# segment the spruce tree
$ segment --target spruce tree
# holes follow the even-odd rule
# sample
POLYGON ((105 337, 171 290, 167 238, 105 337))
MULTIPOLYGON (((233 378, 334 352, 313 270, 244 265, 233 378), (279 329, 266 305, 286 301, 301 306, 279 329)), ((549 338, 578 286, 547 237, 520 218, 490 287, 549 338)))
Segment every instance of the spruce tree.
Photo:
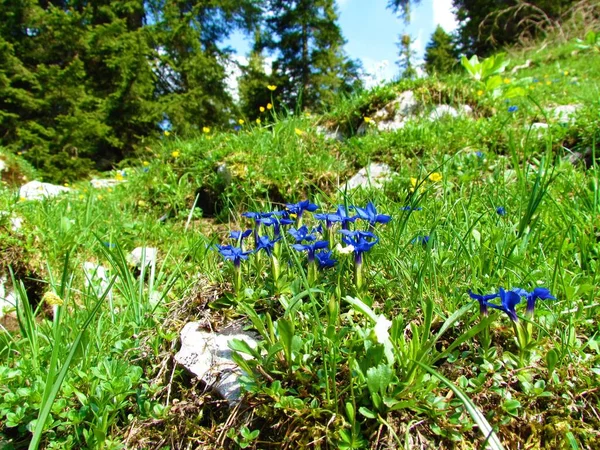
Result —
POLYGON ((410 35, 405 34, 400 37, 399 47, 400 51, 398 64, 401 69, 401 78, 406 79, 412 79, 416 77, 417 73, 416 69, 413 64, 413 60, 415 56, 415 52, 411 48, 412 41, 410 35))
POLYGON ((270 12, 266 22, 264 46, 276 55, 273 64, 274 79, 279 87, 282 100, 291 109, 300 108, 318 109, 324 107, 336 95, 354 88, 360 83, 358 75, 358 64, 349 62, 342 48, 345 42, 338 24, 334 0, 270 0, 268 4, 270 12))
POLYGON ((435 73, 440 74, 445 74, 449 73, 456 68, 458 55, 451 36, 439 25, 438 25, 431 38, 430 42, 427 44, 424 58, 425 60, 425 71, 430 75, 435 73))

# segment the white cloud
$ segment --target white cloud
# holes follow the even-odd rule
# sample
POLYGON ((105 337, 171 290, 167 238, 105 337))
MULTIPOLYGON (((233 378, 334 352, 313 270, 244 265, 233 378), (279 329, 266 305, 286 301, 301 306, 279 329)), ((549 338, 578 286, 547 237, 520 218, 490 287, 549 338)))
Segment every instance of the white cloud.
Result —
POLYGON ((452 7, 452 0, 432 0, 433 14, 433 24, 435 28, 437 25, 441 25, 444 30, 449 33, 453 31, 458 27, 458 23, 452 7))
POLYGON ((367 89, 371 88, 382 83, 391 81, 398 76, 398 69, 395 64, 386 59, 380 60, 376 60, 366 57, 362 59, 364 72, 363 81, 367 89))

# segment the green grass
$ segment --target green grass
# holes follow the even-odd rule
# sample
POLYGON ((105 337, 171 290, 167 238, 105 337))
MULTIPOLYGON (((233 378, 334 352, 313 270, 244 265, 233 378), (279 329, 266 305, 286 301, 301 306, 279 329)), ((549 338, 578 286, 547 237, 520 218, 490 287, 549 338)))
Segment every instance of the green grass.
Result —
MULTIPOLYGON (((513 55, 502 85, 523 87, 525 95, 509 99, 486 92, 464 74, 388 85, 341 100, 322 116, 287 116, 275 112, 266 124, 184 138, 167 136, 125 167, 124 182, 109 190, 95 190, 83 181, 72 186, 75 191, 43 202, 22 201, 11 187, 0 192, 0 272, 13 271, 22 303, 16 319, 4 318, 0 330, 0 448, 43 448, 431 448, 596 448, 598 444, 599 311, 600 195, 598 164, 574 165, 564 159, 571 151, 598 153, 600 54, 573 51, 573 44, 513 55), (364 257, 359 287, 352 255, 336 254, 336 267, 315 273, 306 263, 306 253, 293 250, 291 234, 285 234, 275 253, 281 270, 276 276, 270 259, 260 251, 241 263, 242 288, 234 292, 234 265, 223 261, 213 245, 228 243, 228 231, 253 226, 240 213, 278 209, 307 197, 326 213, 341 204, 363 207, 369 200, 392 221, 374 227, 379 241, 364 257), (258 351, 237 343, 234 350, 254 356, 251 360, 236 357, 245 370, 245 404, 231 411, 172 362, 183 323, 199 318, 218 330, 236 320, 262 336, 258 351), (413 121, 399 132, 355 134, 362 121, 409 87, 426 105, 467 103, 474 109, 474 118, 413 121), (468 290, 486 294, 517 287, 530 291, 539 286, 548 287, 557 300, 538 301, 533 319, 518 305, 519 326, 497 309, 482 317, 468 290), (370 161, 387 162, 396 173, 383 190, 344 191, 343 183, 370 161), (158 262, 140 271, 128 264, 126 254, 138 245, 159 248, 158 262), (570 102, 584 105, 571 124, 559 124, 546 110, 570 102), (99 263, 108 269, 109 283, 85 278, 84 262, 99 263), (316 132, 318 124, 343 131, 345 141, 327 141, 316 132), (533 65, 510 76, 510 68, 531 58, 533 65), (23 230, 12 231, 10 217, 23 217, 23 230), (550 128, 538 134, 530 124, 547 120, 550 128), (55 293, 63 303, 52 308, 47 292, 55 293)), ((319 222, 308 212, 303 223, 313 227, 319 222)), ((356 230, 369 226, 358 220, 356 230)))

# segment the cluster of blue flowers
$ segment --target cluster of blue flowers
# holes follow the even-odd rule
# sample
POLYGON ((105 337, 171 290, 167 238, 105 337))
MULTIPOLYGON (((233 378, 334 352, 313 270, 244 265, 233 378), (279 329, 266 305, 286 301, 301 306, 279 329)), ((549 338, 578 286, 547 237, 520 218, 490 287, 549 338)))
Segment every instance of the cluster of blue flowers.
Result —
POLYGON ((488 312, 488 307, 500 310, 506 313, 513 322, 518 322, 518 318, 515 307, 525 298, 527 303, 526 313, 529 317, 533 316, 535 305, 537 300, 555 300, 555 297, 551 295, 549 289, 542 287, 537 287, 531 293, 521 288, 514 288, 510 290, 505 290, 500 287, 498 292, 493 294, 483 295, 476 294, 469 290, 470 297, 478 301, 480 306, 480 311, 482 315, 487 316, 488 312), (500 304, 490 302, 492 299, 500 298, 500 304))
POLYGON ((275 249, 275 244, 282 239, 282 227, 290 226, 286 233, 293 238, 292 248, 298 251, 307 252, 309 265, 316 261, 320 269, 332 268, 338 261, 332 256, 333 232, 333 225, 339 222, 343 243, 352 246, 351 250, 354 254, 356 264, 362 264, 362 255, 373 247, 379 241, 373 232, 376 225, 387 223, 392 219, 389 215, 379 214, 372 202, 368 203, 365 208, 353 206, 349 207, 356 213, 353 217, 346 208, 340 205, 335 212, 321 213, 314 214, 314 218, 323 222, 325 226, 321 225, 310 230, 306 225, 302 225, 302 221, 305 211, 313 213, 319 209, 317 205, 307 200, 292 204, 286 204, 286 209, 267 212, 246 212, 241 215, 254 221, 254 228, 243 231, 231 231, 230 238, 235 241, 235 245, 217 245, 218 252, 226 259, 233 261, 235 267, 239 268, 242 260, 246 260, 251 253, 263 250, 268 256, 272 256, 275 249), (354 224, 358 219, 368 224, 367 230, 350 230, 350 225, 354 224), (252 234, 254 238, 254 250, 245 250, 243 240, 252 234), (261 235, 261 227, 273 227, 271 235, 267 234, 261 235))

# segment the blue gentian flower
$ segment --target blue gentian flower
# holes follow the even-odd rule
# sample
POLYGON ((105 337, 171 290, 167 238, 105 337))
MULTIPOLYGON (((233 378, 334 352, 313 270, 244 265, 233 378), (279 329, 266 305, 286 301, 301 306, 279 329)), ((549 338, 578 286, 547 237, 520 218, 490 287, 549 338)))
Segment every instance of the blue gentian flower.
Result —
POLYGON ((318 209, 317 205, 312 203, 308 199, 294 204, 285 204, 290 214, 297 214, 298 218, 302 217, 304 211, 314 212, 318 209))
POLYGON ((308 262, 311 263, 314 261, 315 255, 316 250, 328 248, 329 244, 327 241, 316 241, 309 244, 295 244, 291 246, 298 251, 308 251, 308 262))
POLYGON ((103 245, 108 248, 115 248, 117 244, 108 242, 103 242, 103 245))
POLYGON ((420 207, 405 206, 400 208, 401 211, 420 211, 424 208, 420 207))
POLYGON ((240 125, 236 125, 233 127, 234 131, 238 132, 243 128, 240 125))
POLYGON ((350 245, 354 248, 355 262, 358 266, 362 264, 362 255, 373 247, 379 240, 372 232, 358 231, 340 230, 339 232, 343 235, 342 240, 345 244, 350 245))
POLYGON ((243 251, 240 247, 236 247, 229 245, 222 246, 217 244, 217 248, 220 254, 227 260, 233 261, 235 267, 239 268, 242 260, 248 260, 248 255, 252 253, 251 251, 243 251))
POLYGON ((504 207, 500 206, 496 208, 496 210, 497 214, 501 216, 505 216, 506 215, 506 211, 504 207))
POLYGON ((482 158, 484 157, 484 153, 480 151, 476 151, 478 152, 475 152, 475 154, 478 158, 482 158))
POLYGON ((514 105, 513 105, 508 108, 508 112, 512 113, 517 111, 518 110, 518 106, 514 105))
POLYGON ((288 229, 288 233, 293 236, 297 244, 298 243, 299 243, 306 240, 307 241, 313 241, 317 238, 309 232, 308 229, 305 225, 298 229, 292 228, 288 229))
POLYGON ((248 237, 252 232, 251 228, 246 230, 242 232, 237 230, 231 231, 229 237, 239 243, 240 242, 244 239, 248 237))
POLYGON ((546 300, 555 300, 556 298, 550 294, 549 289, 542 287, 536 287, 531 293, 527 293, 526 297, 527 301, 527 308, 526 310, 528 315, 532 316, 535 308, 535 303, 537 299, 546 300))
POLYGON ((335 213, 315 214, 314 217, 319 220, 326 220, 326 226, 329 230, 334 223, 341 223, 343 229, 348 229, 348 224, 355 221, 359 217, 357 216, 350 217, 347 213, 345 206, 339 205, 335 213))
POLYGON ((427 245, 430 239, 430 236, 426 235, 424 236, 418 236, 412 239, 411 242, 413 244, 420 244, 424 246, 427 245))
POLYGON ((275 216, 267 217, 259 219, 259 223, 266 226, 273 226, 274 232, 274 237, 276 238, 280 237, 280 229, 281 225, 290 225, 294 223, 294 221, 288 218, 284 217, 279 217, 275 216))
POLYGON ((489 315, 488 314, 488 301, 499 297, 498 293, 495 294, 483 295, 476 294, 469 290, 469 296, 474 299, 478 301, 480 306, 480 313, 485 316, 489 315))
POLYGON ((518 318, 515 310, 515 306, 520 303, 521 297, 518 293, 512 290, 506 291, 500 287, 498 295, 500 297, 501 303, 500 305, 491 302, 487 302, 487 306, 500 310, 505 312, 514 323, 518 322, 518 318))
POLYGON ((369 202, 365 208, 355 207, 351 207, 357 212, 358 218, 363 220, 368 221, 371 226, 373 226, 377 223, 386 223, 391 220, 391 216, 388 215, 378 214, 376 209, 372 202, 369 202))
POLYGON ((315 257, 320 269, 324 269, 334 267, 338 260, 332 258, 332 251, 322 251, 320 252, 315 252, 315 257))
POLYGON ((260 236, 259 239, 256 249, 256 251, 263 250, 266 252, 269 257, 271 256, 274 248, 274 244, 282 238, 280 237, 276 238, 272 240, 267 236, 260 236))

